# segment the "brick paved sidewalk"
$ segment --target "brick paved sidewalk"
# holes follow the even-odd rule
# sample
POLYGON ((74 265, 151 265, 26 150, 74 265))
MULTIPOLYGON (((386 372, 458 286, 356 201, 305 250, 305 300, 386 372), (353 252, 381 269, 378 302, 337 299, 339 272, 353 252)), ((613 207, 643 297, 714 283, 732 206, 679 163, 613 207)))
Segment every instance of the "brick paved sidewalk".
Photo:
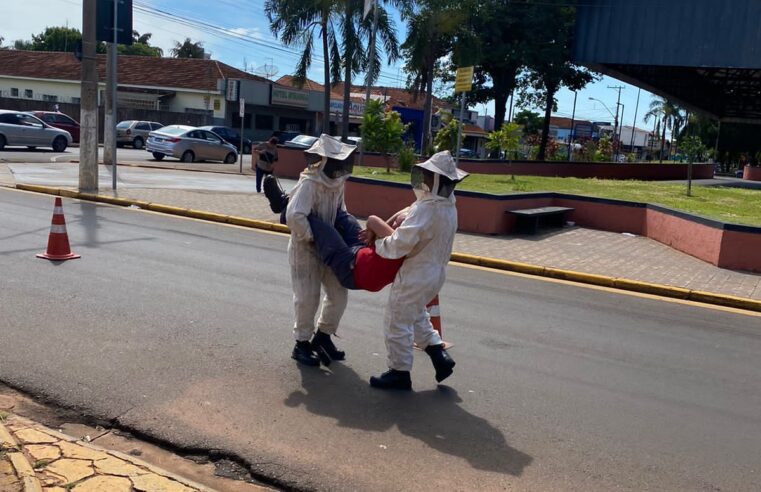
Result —
MULTIPOLYGON (((582 228, 571 227, 535 236, 491 236, 461 233, 456 234, 454 249, 457 252, 543 266, 717 293, 761 300, 761 275, 722 269, 671 248, 648 238, 582 228)), ((173 189, 156 189, 122 188, 114 194, 119 197, 147 201, 169 205, 276 222, 279 218, 270 211, 264 195, 254 193, 227 193, 173 189)), ((5 165, 0 164, 0 184, 14 185, 15 181, 5 165)), ((101 194, 114 195, 110 188, 101 188, 101 194)))
POLYGON ((0 422, 0 490, 4 492, 63 492, 71 490, 77 492, 213 492, 211 489, 151 465, 134 457, 87 443, 53 430, 27 419, 4 413, 0 422))

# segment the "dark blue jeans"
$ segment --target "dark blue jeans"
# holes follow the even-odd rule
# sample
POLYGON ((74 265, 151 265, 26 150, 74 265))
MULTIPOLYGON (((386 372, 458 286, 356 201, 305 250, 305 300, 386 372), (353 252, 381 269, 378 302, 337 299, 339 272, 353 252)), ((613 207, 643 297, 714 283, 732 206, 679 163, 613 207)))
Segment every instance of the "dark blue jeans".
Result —
POLYGON ((255 169, 256 171, 256 189, 257 193, 261 192, 261 184, 264 176, 267 175, 272 174, 272 171, 265 171, 261 169, 257 165, 255 169))
POLYGON ((361 227, 355 218, 343 210, 339 209, 335 224, 331 225, 311 213, 308 218, 312 232, 315 246, 321 259, 334 273, 342 286, 348 289, 356 289, 353 276, 353 269, 355 257, 357 250, 365 246, 358 238, 361 227))

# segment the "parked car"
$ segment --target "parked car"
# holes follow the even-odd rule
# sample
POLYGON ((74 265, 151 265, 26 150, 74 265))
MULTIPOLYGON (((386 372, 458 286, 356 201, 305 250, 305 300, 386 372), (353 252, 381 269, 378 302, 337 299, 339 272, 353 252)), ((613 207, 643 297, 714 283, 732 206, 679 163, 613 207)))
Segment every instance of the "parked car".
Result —
POLYGON ((311 147, 318 139, 317 137, 306 135, 298 135, 292 139, 285 142, 281 142, 284 146, 290 148, 307 149, 311 147))
POLYGON ((80 134, 80 125, 77 121, 65 114, 60 112, 36 111, 30 113, 53 127, 68 131, 72 137, 72 142, 77 143, 79 142, 80 134))
POLYGON ((72 141, 72 136, 68 131, 53 127, 35 116, 28 113, 8 110, 0 110, 0 151, 6 146, 26 146, 32 149, 39 147, 50 147, 56 152, 63 152, 72 141))
POLYGON ((459 152, 460 157, 469 158, 473 158, 475 155, 474 151, 470 149, 466 148, 461 148, 459 152))
POLYGON ((286 142, 291 140, 301 134, 299 132, 287 131, 278 131, 273 132, 272 136, 277 137, 280 144, 284 144, 286 142))
POLYGON ((126 120, 117 124, 116 129, 116 140, 117 146, 131 145, 134 149, 143 149, 148 136, 151 131, 160 129, 165 126, 163 124, 156 122, 132 120, 126 120))
POLYGON ((167 156, 175 157, 184 162, 192 163, 196 161, 213 160, 222 161, 226 163, 235 163, 237 159, 237 151, 233 145, 224 141, 221 137, 210 131, 183 125, 168 125, 156 131, 151 131, 146 142, 146 150, 151 153, 156 160, 161 160, 167 156))
MULTIPOLYGON (((198 128, 201 129, 210 131, 216 134, 229 143, 235 146, 236 149, 241 150, 241 135, 235 129, 222 126, 203 126, 198 128)), ((252 142, 250 139, 243 137, 243 154, 250 154, 252 149, 252 142)))

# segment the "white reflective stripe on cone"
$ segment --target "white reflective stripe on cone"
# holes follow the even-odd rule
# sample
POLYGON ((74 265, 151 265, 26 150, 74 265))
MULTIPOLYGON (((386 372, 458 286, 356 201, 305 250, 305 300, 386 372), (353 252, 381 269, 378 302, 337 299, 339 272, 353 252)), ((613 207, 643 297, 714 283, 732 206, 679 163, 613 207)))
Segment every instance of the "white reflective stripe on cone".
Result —
POLYGON ((53 210, 54 215, 63 215, 63 208, 61 207, 56 206, 55 208, 54 206, 54 212, 53 210))
POLYGON ((65 234, 67 233, 65 225, 59 225, 53 224, 55 225, 51 225, 50 233, 53 234, 65 234))
POLYGON ((440 309, 439 305, 435 305, 428 307, 429 316, 436 316, 436 317, 440 316, 440 309))

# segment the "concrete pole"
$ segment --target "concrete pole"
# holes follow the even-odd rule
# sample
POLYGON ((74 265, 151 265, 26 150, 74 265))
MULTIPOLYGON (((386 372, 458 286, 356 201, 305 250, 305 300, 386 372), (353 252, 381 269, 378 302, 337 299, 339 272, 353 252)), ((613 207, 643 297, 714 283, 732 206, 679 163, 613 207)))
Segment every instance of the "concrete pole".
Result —
POLYGON ((116 152, 115 131, 116 118, 114 104, 115 101, 113 88, 116 84, 114 79, 116 59, 116 43, 107 43, 107 55, 105 102, 104 129, 104 146, 103 161, 104 165, 110 166, 114 164, 116 158, 115 153, 116 152))
POLYGON ((96 0, 83 0, 82 47, 81 96, 80 131, 80 149, 79 188, 80 192, 98 192, 98 129, 97 125, 98 115, 97 101, 98 81, 96 62, 96 0))

